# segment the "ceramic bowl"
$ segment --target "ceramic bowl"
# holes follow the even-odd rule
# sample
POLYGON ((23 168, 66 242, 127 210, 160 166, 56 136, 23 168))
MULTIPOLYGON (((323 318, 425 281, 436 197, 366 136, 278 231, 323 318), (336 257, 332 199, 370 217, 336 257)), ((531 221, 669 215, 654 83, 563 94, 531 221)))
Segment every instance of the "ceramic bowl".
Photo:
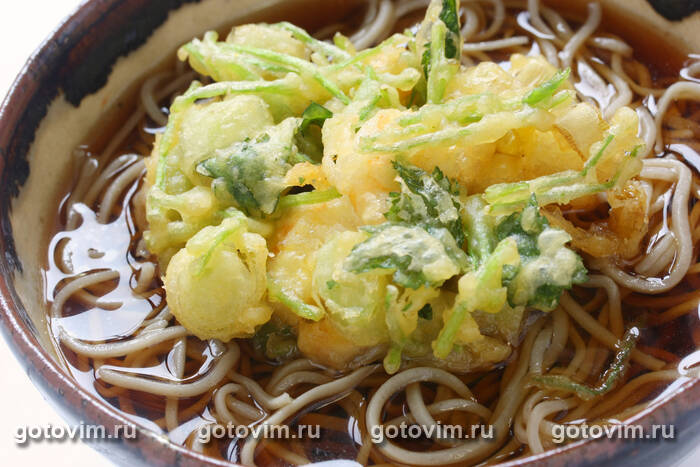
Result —
MULTIPOLYGON (((362 0, 89 0, 62 23, 27 62, 0 109, 0 326, 8 343, 36 386, 71 423, 101 424, 111 433, 115 425, 132 424, 117 411, 78 386, 57 358, 48 333, 42 273, 50 231, 54 226, 55 210, 72 174, 72 150, 83 142, 105 114, 119 107, 132 85, 173 55, 179 45, 209 29, 221 29, 240 22, 290 20, 306 28, 339 21, 362 4, 362 0)), ((676 441, 612 440, 577 442, 529 459, 531 465, 635 464, 652 465, 678 458, 696 445, 700 431, 700 382, 679 382, 665 399, 634 418, 644 425, 675 423, 676 441)), ((700 52, 700 14, 684 17, 692 11, 695 1, 652 0, 653 6, 645 0, 603 0, 606 18, 615 18, 615 30, 628 39, 639 54, 658 62, 666 61, 665 46, 685 54, 700 52)), ((93 443, 94 447, 119 464, 180 465, 219 465, 216 461, 190 451, 145 428, 138 427, 135 440, 93 443)), ((546 3, 582 12, 586 9, 583 1, 561 0, 546 3)))

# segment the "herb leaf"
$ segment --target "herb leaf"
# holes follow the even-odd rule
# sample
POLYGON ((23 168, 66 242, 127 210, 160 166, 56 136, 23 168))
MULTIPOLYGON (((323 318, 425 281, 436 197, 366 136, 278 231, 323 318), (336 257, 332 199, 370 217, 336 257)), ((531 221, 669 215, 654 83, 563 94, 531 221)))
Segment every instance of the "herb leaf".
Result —
POLYGON ((558 305, 562 292, 571 288, 573 284, 584 283, 587 279, 587 272, 580 257, 566 246, 570 239, 569 235, 558 229, 550 228, 547 220, 540 212, 534 196, 528 205, 522 212, 513 214, 502 221, 496 228, 496 237, 500 240, 507 238, 515 239, 521 259, 520 267, 512 279, 508 278, 509 300, 512 306, 524 305, 544 311, 550 311, 558 305))
POLYGON ((390 194, 392 204, 385 216, 388 220, 384 224, 363 228, 371 235, 368 239, 354 247, 347 260, 346 269, 353 272, 360 273, 375 269, 393 270, 395 283, 411 289, 441 285, 444 281, 468 268, 468 259, 462 248, 465 241, 465 235, 460 214, 459 191, 456 183, 451 181, 436 167, 431 175, 419 168, 396 161, 392 164, 397 171, 402 192, 390 194))
POLYGON ((362 273, 377 269, 393 271, 393 279, 396 284, 412 289, 438 286, 461 271, 460 265, 449 256, 448 250, 439 239, 420 227, 394 224, 389 222, 376 226, 363 228, 371 234, 368 239, 355 246, 346 260, 345 269, 355 273, 362 273))
POLYGON ((284 176, 294 163, 308 158, 299 150, 294 140, 300 119, 289 118, 253 140, 249 140, 237 143, 226 149, 217 151, 215 156, 204 160, 197 165, 196 170, 199 174, 214 179, 214 184, 223 184, 228 192, 233 196, 241 209, 248 215, 261 217, 275 212, 281 192, 285 189, 284 176))
POLYGON ((302 122, 299 129, 304 132, 308 129, 310 125, 317 125, 321 128, 326 120, 333 117, 333 113, 322 105, 312 102, 304 111, 302 115, 302 122))
POLYGON ((312 102, 305 110, 301 117, 301 122, 295 136, 294 141, 301 153, 307 156, 306 162, 309 162, 317 164, 321 162, 323 155, 322 128, 326 120, 333 117, 333 113, 322 105, 312 102))
POLYGON ((402 188, 402 193, 390 193, 392 204, 390 209, 385 215, 388 221, 396 223, 419 224, 426 227, 445 228, 452 236, 459 247, 465 243, 465 235, 460 214, 459 189, 456 183, 447 178, 437 166, 431 175, 421 169, 395 160, 393 166, 399 175, 402 188))

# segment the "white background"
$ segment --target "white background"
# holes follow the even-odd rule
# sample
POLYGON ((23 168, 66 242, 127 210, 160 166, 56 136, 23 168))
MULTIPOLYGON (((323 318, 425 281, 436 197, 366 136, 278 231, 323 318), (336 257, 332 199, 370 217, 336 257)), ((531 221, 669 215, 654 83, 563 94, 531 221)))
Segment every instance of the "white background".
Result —
MULTIPOLYGON (((31 383, 5 343, 0 341, 0 464, 10 466, 49 465, 53 467, 73 467, 111 465, 108 461, 95 451, 79 442, 47 443, 34 444, 26 448, 18 448, 14 441, 17 428, 23 426, 66 425, 31 383)), ((0 9, 0 97, 4 95, 26 60, 64 17, 77 7, 79 0, 22 0, 11 2, 5 1, 0 9)), ((684 461, 679 467, 695 467, 700 465, 700 450, 684 461)))

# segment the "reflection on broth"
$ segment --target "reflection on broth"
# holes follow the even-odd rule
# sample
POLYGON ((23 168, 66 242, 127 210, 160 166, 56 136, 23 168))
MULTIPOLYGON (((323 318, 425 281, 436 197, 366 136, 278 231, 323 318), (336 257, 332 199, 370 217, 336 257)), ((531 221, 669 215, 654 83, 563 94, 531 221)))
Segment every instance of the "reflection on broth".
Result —
POLYGON ((179 61, 142 80, 129 117, 103 125, 114 129, 75 151, 75 177, 58 210, 56 234, 49 241, 45 277, 47 308, 56 344, 78 383, 137 422, 207 456, 248 464, 287 465, 334 459, 354 459, 363 464, 472 464, 522 459, 555 447, 552 424, 619 423, 656 405, 698 374, 700 270, 695 251, 699 236, 700 92, 696 56, 684 63, 672 53, 654 63, 636 53, 640 38, 618 37, 615 19, 604 19, 595 3, 580 20, 534 2, 471 2, 452 12, 450 3, 421 1, 377 0, 344 23, 318 28, 312 37, 288 24, 236 28, 228 43, 209 35, 182 48, 179 61), (372 444, 372 427, 402 423, 491 426, 496 435, 458 443, 425 437, 372 444), (255 426, 262 424, 320 425, 321 440, 198 439, 198 429, 216 423, 255 426), (203 202, 215 213, 205 219, 197 210, 203 202), (252 165, 266 176, 249 180, 252 165))

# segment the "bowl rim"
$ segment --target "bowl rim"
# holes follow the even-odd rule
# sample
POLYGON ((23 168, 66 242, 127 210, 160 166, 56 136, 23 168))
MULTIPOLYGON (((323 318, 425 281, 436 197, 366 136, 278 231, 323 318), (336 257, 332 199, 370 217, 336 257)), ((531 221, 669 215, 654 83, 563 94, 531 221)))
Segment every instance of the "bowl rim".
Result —
MULTIPOLYGON (((108 433, 116 425, 127 425, 136 429, 137 439, 117 443, 85 442, 111 460, 123 464, 147 460, 152 465, 198 465, 229 466, 235 464, 206 456, 177 444, 143 426, 124 417, 120 411, 99 399, 79 385, 40 344, 34 333, 33 325, 22 316, 25 308, 13 285, 13 274, 19 267, 14 250, 12 232, 8 219, 13 193, 17 182, 9 179, 11 142, 26 117, 22 111, 38 93, 41 82, 53 70, 43 67, 44 63, 56 58, 65 35, 79 34, 89 20, 108 21, 107 16, 130 0, 83 0, 70 14, 63 19, 29 57, 10 87, 0 106, 0 178, 2 185, 0 198, 0 330, 6 342, 34 385, 66 421, 81 421, 105 426, 108 433)), ((564 464, 597 461, 606 463, 621 459, 634 451, 636 445, 628 440, 622 440, 627 445, 612 447, 616 440, 600 439, 589 439, 570 443, 521 460, 504 462, 503 466, 564 464), (580 455, 593 445, 600 446, 599 454, 592 457, 580 455)), ((686 418, 698 420, 687 427, 694 430, 694 438, 700 431, 700 414, 700 379, 685 381, 672 395, 631 417, 626 422, 650 426, 653 421, 675 422, 667 419, 669 412, 674 418, 690 408, 693 413, 686 413, 686 418)), ((13 157, 26 156, 14 153, 13 157)))

